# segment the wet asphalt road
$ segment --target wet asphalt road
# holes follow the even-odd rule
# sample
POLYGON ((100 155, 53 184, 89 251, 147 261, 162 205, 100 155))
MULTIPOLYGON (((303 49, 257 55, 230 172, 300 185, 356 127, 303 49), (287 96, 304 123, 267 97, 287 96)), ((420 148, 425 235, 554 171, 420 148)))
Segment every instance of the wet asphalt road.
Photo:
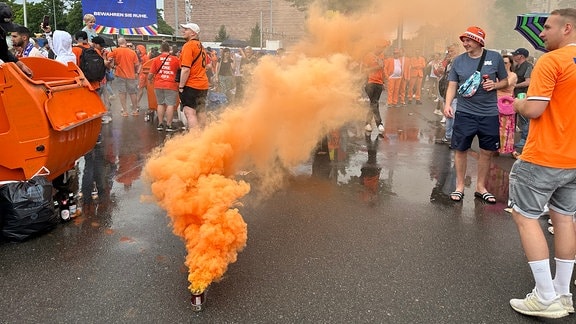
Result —
MULTIPOLYGON (((116 113, 112 123, 102 126, 103 142, 79 161, 77 179, 73 182, 84 195, 84 214, 73 222, 60 225, 50 233, 23 243, 0 244, 0 323, 535 323, 539 320, 517 314, 508 305, 508 299, 522 297, 532 289, 533 282, 514 223, 505 211, 508 171, 513 161, 510 157, 497 157, 491 170, 489 189, 499 199, 497 205, 486 205, 473 197, 476 169, 475 153, 471 151, 468 165, 470 178, 463 203, 450 203, 447 194, 454 189, 453 155, 446 145, 434 144, 434 139, 443 135, 439 117, 433 114, 433 103, 429 100, 422 106, 382 109, 386 130, 384 138, 374 132, 367 138, 362 129, 350 127, 341 130, 339 145, 331 162, 325 145, 305 163, 296 168, 287 186, 262 202, 249 193, 240 211, 248 225, 248 243, 236 262, 230 266, 223 280, 210 286, 204 312, 196 313, 191 309, 183 242, 172 233, 165 213, 154 204, 140 200, 149 191, 139 176, 147 154, 164 140, 165 135, 143 120, 143 116, 122 118, 116 113), (92 200, 90 195, 95 182, 99 190, 98 199, 92 200)), ((574 315, 552 323, 574 323, 574 315)))

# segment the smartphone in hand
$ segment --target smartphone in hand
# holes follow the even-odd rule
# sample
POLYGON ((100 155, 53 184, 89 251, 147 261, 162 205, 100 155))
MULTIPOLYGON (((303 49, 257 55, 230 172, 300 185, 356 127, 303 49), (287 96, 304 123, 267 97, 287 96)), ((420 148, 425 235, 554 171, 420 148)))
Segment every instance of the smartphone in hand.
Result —
POLYGON ((45 28, 50 25, 50 17, 49 15, 45 15, 44 14, 43 19, 41 24, 42 28, 45 28))

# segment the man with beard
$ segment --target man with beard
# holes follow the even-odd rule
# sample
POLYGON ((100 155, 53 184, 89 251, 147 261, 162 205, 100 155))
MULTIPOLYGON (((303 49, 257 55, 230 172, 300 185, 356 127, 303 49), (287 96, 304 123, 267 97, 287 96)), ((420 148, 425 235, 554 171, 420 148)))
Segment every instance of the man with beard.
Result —
POLYGON ((17 25, 12 22, 12 11, 10 7, 4 2, 0 2, 0 60, 3 62, 14 62, 27 76, 32 77, 33 74, 31 69, 22 62, 17 59, 8 49, 8 45, 6 40, 7 32, 14 31, 17 25))
POLYGON ((38 48, 37 49, 31 41, 31 33, 29 29, 23 26, 19 26, 14 29, 11 35, 12 43, 13 47, 19 48, 16 54, 17 58, 26 57, 44 57, 38 48))
POLYGON ((526 315, 550 318, 559 318, 574 313, 573 296, 570 292, 570 284, 573 272, 576 252, 576 236, 574 220, 576 209, 576 113, 573 106, 576 101, 576 31, 576 8, 553 10, 545 23, 544 28, 540 35, 549 51, 538 60, 532 73, 526 99, 516 100, 513 107, 520 114, 531 119, 530 131, 522 153, 512 167, 509 177, 509 196, 512 208, 512 216, 517 225, 522 245, 535 281, 535 288, 522 299, 510 299, 510 305, 516 311, 526 315), (554 249, 555 274, 553 280, 550 263, 550 251, 539 220, 547 203, 554 228, 554 249))

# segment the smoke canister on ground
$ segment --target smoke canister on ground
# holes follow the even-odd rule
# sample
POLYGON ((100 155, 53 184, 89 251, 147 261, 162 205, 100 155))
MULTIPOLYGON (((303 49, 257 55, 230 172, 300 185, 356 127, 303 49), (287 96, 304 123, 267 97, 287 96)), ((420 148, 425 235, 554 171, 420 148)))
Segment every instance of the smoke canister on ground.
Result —
POLYGON ((199 293, 192 293, 191 302, 192 307, 194 312, 199 312, 203 310, 205 306, 206 298, 206 291, 199 293))

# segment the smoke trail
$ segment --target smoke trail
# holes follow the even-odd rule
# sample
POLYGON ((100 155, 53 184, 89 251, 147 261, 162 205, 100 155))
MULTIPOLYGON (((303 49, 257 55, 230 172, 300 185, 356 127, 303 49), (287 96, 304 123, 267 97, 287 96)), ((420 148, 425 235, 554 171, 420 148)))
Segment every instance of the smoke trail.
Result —
MULTIPOLYGON (((170 217, 174 233, 184 239, 187 251, 186 264, 189 268, 190 290, 194 293, 203 292, 211 282, 219 280, 246 244, 248 229, 237 208, 240 199, 250 191, 250 184, 233 178, 238 170, 253 170, 260 178, 260 184, 265 192, 281 186, 287 170, 306 160, 320 138, 332 129, 364 117, 366 108, 358 106, 361 84, 358 63, 362 56, 376 45, 381 45, 386 38, 385 30, 393 24, 392 20, 385 18, 390 11, 399 11, 378 4, 370 8, 367 14, 343 15, 333 12, 324 13, 318 8, 312 9, 308 20, 309 37, 290 50, 289 56, 281 60, 272 56, 262 58, 253 71, 251 84, 246 90, 247 98, 241 105, 225 110, 218 120, 199 133, 191 133, 173 138, 151 155, 144 168, 144 177, 149 181, 154 198, 170 217), (383 32, 366 32, 367 26, 382 26, 383 32)), ((418 0, 426 7, 426 1, 418 0)), ((466 1, 450 1, 458 4, 466 1)))

